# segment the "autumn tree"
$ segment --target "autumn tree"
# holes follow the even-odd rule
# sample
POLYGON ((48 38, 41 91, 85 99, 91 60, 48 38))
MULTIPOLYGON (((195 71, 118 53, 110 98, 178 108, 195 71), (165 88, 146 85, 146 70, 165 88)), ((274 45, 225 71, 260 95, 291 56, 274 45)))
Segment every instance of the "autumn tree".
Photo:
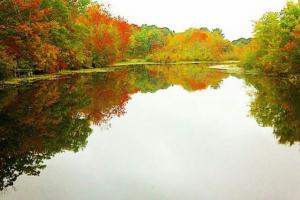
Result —
MULTIPOLYGON (((253 69, 268 73, 284 74, 300 72, 300 52, 299 29, 300 5, 291 2, 288 2, 285 8, 280 11, 282 12, 271 12, 267 13, 260 19, 256 22, 254 30, 254 36, 253 40, 256 44, 256 49, 250 48, 246 51, 242 60, 242 66, 249 68, 251 65, 253 69)), ((254 46, 252 42, 248 45, 254 46)))
POLYGON ((81 16, 78 20, 78 22, 88 27, 89 27, 90 32, 86 41, 85 42, 86 47, 91 51, 92 61, 94 67, 101 66, 111 63, 124 55, 123 51, 125 51, 127 47, 131 33, 131 26, 123 19, 119 17, 117 18, 111 16, 109 12, 105 9, 103 5, 96 4, 94 3, 87 8, 87 15, 81 16))
POLYGON ((160 28, 156 26, 152 25, 143 25, 135 31, 130 38, 129 51, 129 56, 135 58, 144 58, 149 54, 158 50, 166 45, 167 39, 167 38, 173 34, 168 28, 160 28))
POLYGON ((93 3, 89 0, 36 0, 32 1, 24 0, 9 0, 0 2, 0 65, 1 79, 8 76, 12 76, 15 68, 24 69, 32 69, 36 72, 41 73, 51 73, 63 69, 72 69, 87 68, 105 65, 125 56, 131 34, 132 26, 126 22, 123 18, 111 16, 104 6, 97 3, 93 3))
POLYGON ((231 43, 224 38, 220 29, 216 29, 210 32, 207 28, 203 28, 197 29, 191 28, 182 33, 176 33, 173 35, 169 36, 166 45, 158 51, 153 53, 149 55, 149 58, 153 60, 162 62, 183 61, 212 61, 223 60, 225 53, 231 51, 231 43))

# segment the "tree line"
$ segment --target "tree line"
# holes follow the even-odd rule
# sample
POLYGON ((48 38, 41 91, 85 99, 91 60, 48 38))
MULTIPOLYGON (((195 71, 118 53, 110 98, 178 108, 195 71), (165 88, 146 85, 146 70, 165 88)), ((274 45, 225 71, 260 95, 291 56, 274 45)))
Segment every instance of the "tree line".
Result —
POLYGON ((194 29, 189 29, 182 33, 176 33, 167 28, 163 28, 152 25, 146 25, 138 26, 134 24, 129 24, 124 18, 112 16, 104 5, 87 0, 6 0, 0 2, 0 79, 14 76, 14 69, 30 69, 37 73, 53 73, 65 69, 95 68, 107 65, 116 61, 120 61, 135 58, 141 58, 154 61, 165 62, 175 61, 218 60, 228 59, 232 58, 233 45, 229 41, 225 39, 221 29, 216 29, 210 30, 206 28, 194 29))
POLYGON ((124 18, 112 16, 104 5, 87 0, 6 0, 0 2, 0 80, 15 76, 16 69, 31 70, 36 74, 51 73, 66 69, 74 70, 84 68, 94 68, 106 66, 117 61, 124 61, 137 58, 161 63, 181 61, 208 61, 241 60, 240 66, 248 70, 253 70, 265 73, 287 74, 287 73, 300 73, 300 4, 290 2, 279 12, 268 12, 255 23, 253 38, 242 38, 232 41, 227 40, 219 27, 211 30, 205 27, 199 28, 192 28, 180 33, 176 33, 168 28, 151 25, 138 26, 127 22, 124 18))

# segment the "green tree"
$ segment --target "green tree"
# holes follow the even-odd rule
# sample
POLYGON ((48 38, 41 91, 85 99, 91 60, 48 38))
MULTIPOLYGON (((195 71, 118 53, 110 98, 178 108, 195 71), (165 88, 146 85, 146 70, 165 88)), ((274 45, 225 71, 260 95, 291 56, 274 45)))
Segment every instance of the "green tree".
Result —
POLYGON ((147 25, 143 25, 131 36, 130 41, 129 52, 129 56, 134 57, 144 58, 149 54, 154 51, 161 48, 166 45, 167 40, 168 36, 172 35, 172 32, 167 28, 160 28, 156 26, 152 25, 151 26, 147 25))
POLYGON ((267 13, 255 23, 253 43, 249 43, 250 48, 246 46, 246 51, 244 51, 244 55, 241 64, 248 69, 252 65, 255 69, 259 69, 266 73, 275 73, 284 75, 290 73, 296 73, 300 72, 299 66, 300 60, 299 22, 300 12, 300 5, 290 2, 288 2, 286 6, 279 12, 271 12, 267 13), (256 49, 252 48, 256 45, 256 49))

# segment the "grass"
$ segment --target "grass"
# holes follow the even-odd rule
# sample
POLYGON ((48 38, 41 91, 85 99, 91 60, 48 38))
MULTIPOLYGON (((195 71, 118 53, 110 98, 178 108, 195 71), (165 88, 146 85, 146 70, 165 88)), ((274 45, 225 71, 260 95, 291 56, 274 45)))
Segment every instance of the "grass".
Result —
POLYGON ((113 68, 108 67, 104 68, 96 68, 86 69, 70 70, 63 70, 57 73, 59 75, 64 75, 77 74, 94 73, 101 73, 114 71, 117 68, 113 68))
POLYGON ((120 62, 115 63, 109 66, 123 66, 138 65, 145 65, 158 64, 158 63, 145 60, 146 59, 132 59, 128 60, 120 62))
POLYGON ((26 83, 31 82, 42 80, 53 80, 57 78, 59 76, 55 74, 46 74, 44 75, 36 75, 29 77, 23 77, 13 78, 6 80, 3 81, 3 84, 6 85, 18 85, 22 83, 26 83))
POLYGON ((101 73, 110 72, 115 70, 118 68, 111 68, 107 67, 108 68, 85 69, 73 70, 63 70, 58 72, 54 74, 35 75, 28 77, 20 77, 8 79, 3 81, 2 84, 5 85, 19 85, 25 83, 29 83, 42 80, 54 80, 62 76, 67 75, 79 74, 96 73, 101 73))

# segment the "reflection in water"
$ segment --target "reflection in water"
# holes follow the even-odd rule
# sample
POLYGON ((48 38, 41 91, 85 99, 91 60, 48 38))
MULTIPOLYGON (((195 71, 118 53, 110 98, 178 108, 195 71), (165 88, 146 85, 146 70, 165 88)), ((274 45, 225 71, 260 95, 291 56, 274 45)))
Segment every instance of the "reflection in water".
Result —
POLYGON ((257 121, 260 125, 273 128, 274 132, 280 143, 287 144, 293 144, 300 141, 300 83, 291 82, 287 79, 269 78, 263 77, 265 78, 249 76, 245 78, 246 82, 253 86, 256 90, 254 93, 254 98, 251 104, 251 115, 254 116, 257 121))
POLYGON ((125 105, 130 98, 130 95, 139 92, 153 92, 174 85, 182 85, 186 90, 190 91, 204 89, 211 85, 216 88, 222 79, 227 76, 220 72, 204 70, 202 67, 182 66, 170 67, 161 67, 154 66, 150 67, 141 67, 123 70, 111 73, 103 74, 78 76, 78 77, 65 80, 59 80, 48 82, 41 82, 32 86, 6 90, 1 93, 0 106, 0 190, 12 185, 16 181, 17 177, 23 174, 32 175, 38 175, 41 169, 45 168, 43 161, 50 158, 56 154, 65 150, 76 152, 86 146, 88 137, 91 133, 90 122, 99 125, 105 123, 114 116, 122 116, 125 112, 125 105))
POLYGON ((38 175, 40 170, 44 168, 43 160, 48 159, 57 153, 66 150, 77 151, 86 145, 86 140, 91 132, 89 121, 81 116, 78 111, 89 104, 89 100, 86 95, 82 95, 82 91, 79 85, 72 86, 73 80, 70 80, 67 84, 63 84, 62 81, 56 81, 35 85, 31 89, 27 88, 23 88, 5 91, 1 99, 0 124, 0 134, 1 139, 0 144, 0 153, 1 157, 0 168, 1 169, 0 176, 0 189, 12 185, 18 176, 24 173, 28 175, 38 175))
MULTIPOLYGON (((40 171, 46 167, 44 161, 49 159, 59 152, 72 151, 76 152, 84 148, 92 131, 91 124, 98 125, 105 124, 114 117, 125 115, 125 107, 134 93, 153 93, 174 85, 182 86, 186 91, 192 92, 211 88, 218 89, 222 81, 230 75, 214 70, 208 70, 205 66, 201 67, 197 65, 188 65, 186 66, 155 66, 133 67, 110 73, 102 74, 78 76, 73 78, 39 83, 14 89, 8 89, 1 92, 0 101, 0 191, 12 185, 21 174, 32 175, 39 175, 40 171)), ((279 142, 292 144, 300 140, 299 130, 300 126, 300 89, 299 84, 293 84, 286 80, 254 77, 244 77, 246 83, 256 88, 251 105, 251 113, 260 125, 272 127, 279 142)))

